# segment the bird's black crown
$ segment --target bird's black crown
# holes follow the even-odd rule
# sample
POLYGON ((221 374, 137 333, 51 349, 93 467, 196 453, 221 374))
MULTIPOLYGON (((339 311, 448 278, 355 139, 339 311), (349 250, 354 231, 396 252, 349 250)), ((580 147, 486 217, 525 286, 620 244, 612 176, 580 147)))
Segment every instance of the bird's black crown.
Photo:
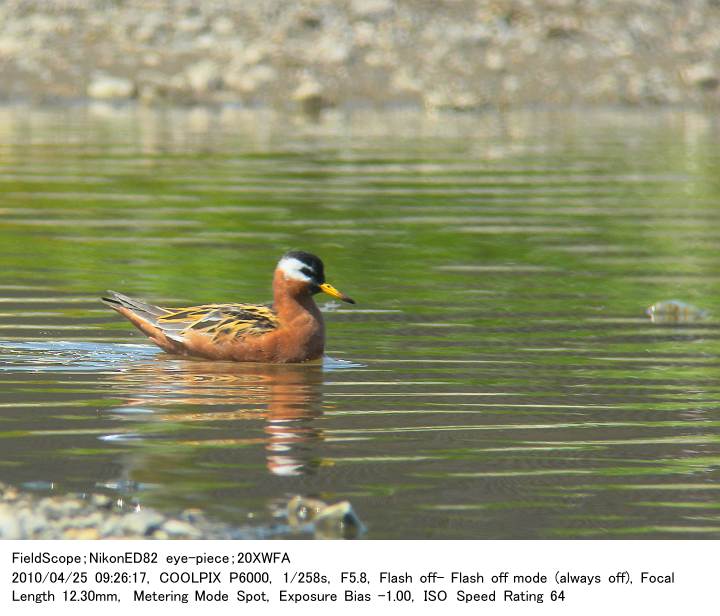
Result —
POLYGON ((304 266, 301 270, 301 272, 309 277, 318 285, 325 283, 324 265, 321 259, 313 254, 297 250, 292 250, 283 255, 283 258, 293 258, 301 262, 304 266))

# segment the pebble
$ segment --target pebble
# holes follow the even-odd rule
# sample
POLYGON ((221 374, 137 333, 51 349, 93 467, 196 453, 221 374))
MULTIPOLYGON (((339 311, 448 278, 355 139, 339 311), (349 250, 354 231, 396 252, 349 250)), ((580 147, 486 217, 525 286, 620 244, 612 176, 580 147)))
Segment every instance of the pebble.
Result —
POLYGON ((316 80, 312 78, 305 78, 292 93, 292 98, 299 103, 303 112, 308 115, 315 115, 321 111, 328 103, 324 97, 323 93, 323 89, 320 83, 316 80))
POLYGON ((227 17, 222 16, 215 19, 212 23, 212 30, 216 33, 220 35, 229 35, 233 33, 236 29, 235 23, 227 17))
POLYGON ((487 52, 485 59, 485 64, 488 69, 492 71, 500 71, 504 69, 505 65, 505 61, 503 56, 499 50, 492 49, 487 52))
POLYGON ((394 2, 391 0, 352 0, 351 4, 351 8, 354 14, 363 18, 376 18, 380 17, 394 9, 394 2))
POLYGON ((137 536, 148 536, 163 525, 164 519, 161 514, 148 510, 144 510, 139 512, 125 516, 122 523, 122 529, 131 534, 137 536))
POLYGON ((686 81, 696 87, 705 90, 715 90, 720 84, 720 73, 708 62, 701 62, 686 67, 683 72, 686 81))
POLYGON ((207 25, 205 19, 201 16, 194 17, 187 17, 177 20, 175 26, 179 32, 194 34, 203 31, 207 25))
POLYGON ((296 496, 288 501, 287 510, 288 523, 294 527, 307 527, 312 529, 314 537, 318 539, 349 539, 356 538, 364 532, 365 528, 348 501, 343 501, 330 505, 319 499, 296 496))
POLYGON ((70 539, 93 540, 101 538, 100 534, 98 530, 94 528, 70 528, 65 532, 64 537, 66 539, 70 539))
POLYGON ((106 495, 102 494, 95 494, 91 496, 90 502, 94 505, 104 509, 108 509, 112 507, 113 502, 111 498, 106 495))
POLYGON ((288 501, 287 510, 287 517, 288 521, 291 526, 299 526, 310 522, 322 511, 327 508, 327 504, 323 501, 318 499, 308 498, 300 496, 295 496, 288 501))
POLYGON ((356 538, 364 531, 364 527, 355 513, 351 505, 347 500, 342 502, 328 506, 317 514, 313 522, 315 538, 322 539, 351 539, 356 538))
POLYGON ((135 91, 135 87, 132 81, 124 78, 109 76, 99 76, 94 79, 87 88, 87 94, 90 98, 103 100, 112 99, 127 99, 132 97, 135 91))
POLYGON ((255 92, 264 85, 273 82, 277 77, 277 71, 270 66, 262 64, 248 68, 242 67, 233 72, 229 72, 225 77, 225 81, 228 86, 239 92, 247 94, 255 92))
POLYGON ((222 86, 222 76, 220 68, 216 63, 210 60, 204 60, 188 67, 185 73, 189 84, 194 91, 200 93, 206 93, 211 91, 220 89, 222 86))
POLYGON ((199 538, 200 532, 191 525, 190 523, 178 520, 171 519, 164 523, 161 528, 169 537, 180 536, 187 538, 199 538))
POLYGON ((0 539, 10 539, 29 538, 23 535, 23 533, 17 518, 12 508, 5 505, 0 505, 0 539))
POLYGON ((683 301, 679 300, 664 300, 656 303, 648 307, 645 312, 652 322, 657 323, 690 323, 699 321, 704 319, 709 315, 708 311, 683 301))

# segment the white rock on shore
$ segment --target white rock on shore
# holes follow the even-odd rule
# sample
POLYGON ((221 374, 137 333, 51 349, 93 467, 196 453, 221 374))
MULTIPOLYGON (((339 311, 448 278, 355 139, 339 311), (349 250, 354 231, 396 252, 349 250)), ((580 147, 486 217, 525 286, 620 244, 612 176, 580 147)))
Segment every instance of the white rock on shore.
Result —
POLYGON ((135 92, 135 86, 131 80, 123 78, 104 75, 95 78, 89 85, 87 89, 87 94, 90 98, 103 100, 114 99, 127 99, 132 97, 135 92))

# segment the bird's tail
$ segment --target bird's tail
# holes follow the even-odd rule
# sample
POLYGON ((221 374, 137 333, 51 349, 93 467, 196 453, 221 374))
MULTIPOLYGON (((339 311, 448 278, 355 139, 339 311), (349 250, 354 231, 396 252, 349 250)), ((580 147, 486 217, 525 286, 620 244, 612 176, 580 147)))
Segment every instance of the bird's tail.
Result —
POLYGON ((123 308, 132 312, 151 323, 155 325, 157 317, 167 313, 168 311, 158 306, 153 305, 141 300, 130 297, 114 291, 107 291, 107 295, 101 298, 103 302, 115 309, 123 308))
POLYGON ((158 318, 170 311, 148 303, 141 300, 135 299, 113 291, 108 291, 106 296, 102 297, 102 301, 126 318, 156 344, 168 352, 179 353, 184 351, 184 346, 180 340, 167 334, 158 324, 158 318))

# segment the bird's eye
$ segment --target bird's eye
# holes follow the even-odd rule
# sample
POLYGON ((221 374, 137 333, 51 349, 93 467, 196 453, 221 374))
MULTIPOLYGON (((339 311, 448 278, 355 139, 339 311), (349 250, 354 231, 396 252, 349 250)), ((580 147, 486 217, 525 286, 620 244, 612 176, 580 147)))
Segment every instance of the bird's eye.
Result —
POLYGON ((301 273, 309 277, 309 278, 313 278, 315 274, 314 275, 314 271, 307 267, 302 267, 300 270, 301 273))

